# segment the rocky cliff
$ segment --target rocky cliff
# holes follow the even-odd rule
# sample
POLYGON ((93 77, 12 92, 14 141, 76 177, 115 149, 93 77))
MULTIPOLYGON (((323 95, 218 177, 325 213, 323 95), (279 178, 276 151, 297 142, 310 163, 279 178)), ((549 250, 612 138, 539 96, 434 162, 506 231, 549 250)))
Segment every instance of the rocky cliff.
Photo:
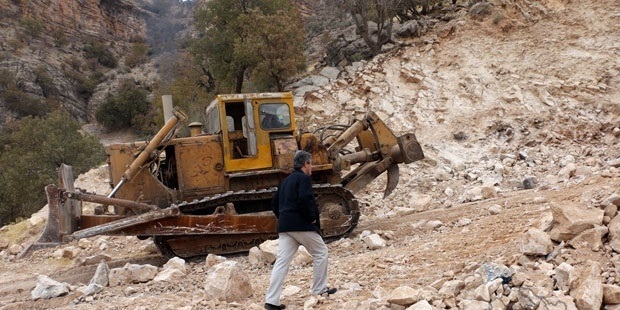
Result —
POLYGON ((125 41, 136 35, 144 35, 146 31, 144 20, 145 11, 137 8, 129 1, 112 1, 108 0, 94 1, 62 1, 58 0, 38 1, 14 1, 2 0, 0 4, 0 8, 9 16, 20 18, 31 18, 42 22, 46 31, 52 32, 56 30, 61 30, 70 38, 79 40, 89 36, 102 41, 111 42, 119 39, 125 41))
POLYGON ((16 117, 31 114, 37 110, 59 107, 69 112, 76 120, 89 121, 89 106, 93 105, 92 97, 101 99, 104 95, 95 96, 97 85, 111 83, 121 73, 129 71, 123 64, 123 60, 133 42, 146 37, 146 19, 155 13, 143 9, 128 1, 94 0, 52 0, 36 1, 0 0, 0 69, 4 78, 0 85, 3 95, 0 95, 0 127, 16 117), (119 61, 116 67, 112 65, 103 66, 92 59, 97 52, 104 53, 119 61), (89 56, 85 50, 86 46, 96 47, 89 56))

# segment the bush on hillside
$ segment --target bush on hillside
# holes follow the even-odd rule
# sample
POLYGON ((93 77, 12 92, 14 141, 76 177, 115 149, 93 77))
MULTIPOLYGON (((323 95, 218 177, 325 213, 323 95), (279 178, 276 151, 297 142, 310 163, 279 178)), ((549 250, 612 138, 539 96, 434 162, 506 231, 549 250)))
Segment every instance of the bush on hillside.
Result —
POLYGON ((132 83, 125 83, 121 88, 117 96, 109 98, 99 106, 96 112, 96 118, 99 123, 110 130, 133 127, 131 128, 141 127, 141 124, 136 123, 138 116, 147 114, 151 105, 146 99, 146 92, 138 88, 132 83))
POLYGON ((47 98, 54 96, 58 93, 54 82, 52 77, 48 74, 45 66, 41 65, 34 69, 33 72, 35 75, 35 81, 41 88, 44 96, 47 98))
POLYGON ((3 101, 6 108, 20 118, 27 116, 45 116, 50 110, 50 106, 45 102, 25 92, 19 88, 13 74, 9 71, 3 68, 0 72, 0 101, 3 101))
POLYGON ((103 147, 95 137, 81 134, 79 124, 60 112, 53 112, 45 117, 27 117, 10 124, 0 135, 0 141, 4 146, 0 151, 0 182, 4 185, 0 187, 0 226, 11 222, 20 217, 24 218, 39 210, 46 202, 44 187, 49 184, 57 183, 57 169, 61 163, 72 165, 75 177, 104 162, 105 157, 103 147))
POLYGON ((87 77, 77 71, 65 70, 64 75, 70 80, 74 90, 81 99, 88 101, 93 94, 95 90, 96 86, 105 80, 105 76, 101 72, 97 71, 93 72, 90 76, 87 77))
POLYGON ((69 42, 69 41, 62 29, 54 29, 51 33, 51 35, 54 40, 56 47, 62 47, 70 43, 69 42))
POLYGON ((49 106, 46 102, 24 92, 18 89, 9 89, 2 94, 3 98, 5 102, 5 106, 8 110, 12 112, 19 118, 29 116, 42 116, 46 115, 49 111, 49 106))
POLYGON ((24 30, 24 33, 31 38, 38 38, 44 29, 43 24, 41 21, 28 17, 24 17, 20 22, 24 30))
POLYGON ((103 44, 98 42, 94 42, 85 46, 83 50, 84 50, 85 54, 85 58, 90 59, 96 60, 100 64, 104 66, 109 68, 113 68, 117 67, 117 60, 109 49, 103 44))
POLYGON ((132 45, 131 51, 125 60, 125 63, 128 67, 133 68, 144 63, 148 61, 149 52, 149 48, 147 44, 141 42, 137 42, 132 45))

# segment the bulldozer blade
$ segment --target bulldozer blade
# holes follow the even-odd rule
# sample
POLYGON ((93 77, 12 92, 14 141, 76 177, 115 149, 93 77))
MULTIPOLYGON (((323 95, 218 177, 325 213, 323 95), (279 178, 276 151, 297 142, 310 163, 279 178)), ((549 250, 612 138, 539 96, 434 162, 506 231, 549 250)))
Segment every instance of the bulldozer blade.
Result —
POLYGON ((387 173, 387 185, 384 194, 383 198, 385 198, 389 196, 399 183, 399 169, 398 164, 393 164, 388 168, 387 173))
POLYGON ((174 205, 165 209, 158 209, 145 213, 121 219, 108 223, 95 226, 77 231, 72 234, 65 237, 66 241, 70 241, 104 234, 119 230, 120 230, 161 219, 178 216, 180 213, 178 206, 174 205))
POLYGON ((45 187, 48 203, 48 217, 46 225, 39 239, 35 242, 29 245, 19 254, 18 258, 28 257, 35 251, 42 249, 59 245, 62 241, 59 231, 60 219, 59 221, 60 198, 59 200, 60 192, 57 186, 52 184, 45 187))
POLYGON ((61 164, 58 171, 59 181, 59 185, 50 184, 45 188, 48 204, 48 216, 46 225, 39 239, 25 248, 19 255, 19 258, 30 256, 34 251, 41 249, 56 246, 64 242, 62 237, 73 232, 77 229, 78 223, 78 219, 81 215, 81 207, 78 201, 71 199, 63 199, 63 192, 68 191, 74 191, 72 167, 68 165, 61 164))

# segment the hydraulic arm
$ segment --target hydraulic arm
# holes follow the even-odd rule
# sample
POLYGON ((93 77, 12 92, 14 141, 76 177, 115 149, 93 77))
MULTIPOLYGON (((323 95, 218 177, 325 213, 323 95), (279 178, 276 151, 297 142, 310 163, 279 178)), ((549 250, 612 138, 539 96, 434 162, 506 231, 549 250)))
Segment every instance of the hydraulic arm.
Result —
POLYGON ((386 170, 388 173, 388 180, 386 189, 384 193, 384 197, 388 196, 398 184, 399 176, 398 163, 410 163, 424 158, 423 152, 414 134, 407 134, 397 137, 374 112, 368 112, 364 118, 355 122, 337 137, 331 137, 325 142, 328 146, 328 154, 333 161, 335 170, 349 169, 353 164, 360 164, 358 167, 344 177, 343 185, 354 193, 363 188, 386 170), (356 138, 358 145, 356 152, 342 155, 340 151, 356 138))

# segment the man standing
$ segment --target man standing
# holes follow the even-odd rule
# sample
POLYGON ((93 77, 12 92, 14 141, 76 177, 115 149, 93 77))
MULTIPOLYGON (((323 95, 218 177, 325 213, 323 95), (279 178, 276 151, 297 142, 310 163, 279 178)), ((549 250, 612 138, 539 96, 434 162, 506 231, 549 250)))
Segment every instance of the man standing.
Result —
POLYGON ((266 295, 265 310, 286 309, 286 306, 280 303, 280 296, 283 288, 283 284, 291 263, 298 249, 299 245, 303 245, 313 257, 313 284, 311 290, 311 294, 334 294, 338 289, 327 287, 328 257, 328 249, 319 233, 320 229, 320 222, 319 211, 314 196, 310 177, 312 168, 311 163, 311 154, 305 151, 297 151, 294 157, 294 171, 281 184, 272 200, 272 209, 278 219, 278 225, 279 241, 277 257, 271 275, 269 288, 266 295))

